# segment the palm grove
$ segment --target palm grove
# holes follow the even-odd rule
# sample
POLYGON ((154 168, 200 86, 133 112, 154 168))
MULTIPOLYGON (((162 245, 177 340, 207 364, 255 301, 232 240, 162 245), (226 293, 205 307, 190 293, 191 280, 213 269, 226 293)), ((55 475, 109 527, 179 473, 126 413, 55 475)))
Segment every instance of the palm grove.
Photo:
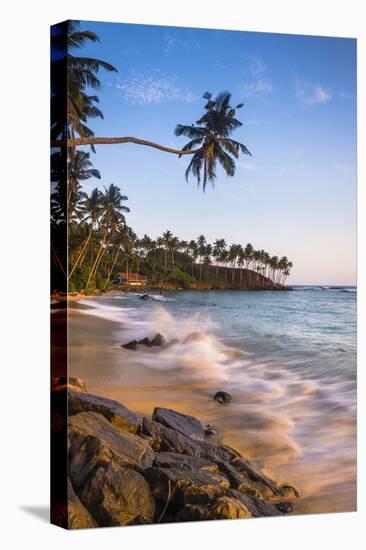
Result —
POLYGON ((218 238, 212 243, 207 243, 204 235, 199 235, 196 240, 183 241, 168 231, 156 238, 145 235, 141 240, 127 224, 125 216, 130 210, 125 204, 128 199, 114 183, 93 190, 89 195, 83 189, 83 182, 92 178, 101 179, 101 174, 92 164, 96 144, 131 143, 155 148, 167 153, 189 157, 189 162, 185 174, 187 181, 191 174, 204 189, 216 179, 218 165, 230 176, 235 176, 236 160, 241 154, 251 154, 246 146, 230 137, 233 131, 243 125, 235 116, 243 104, 231 106, 231 93, 222 92, 214 99, 210 93, 204 93, 204 114, 193 124, 176 126, 175 135, 190 138, 182 149, 174 149, 137 137, 98 138, 89 126, 92 118, 103 118, 96 93, 101 84, 97 74, 101 71, 116 72, 115 67, 103 61, 73 54, 89 41, 98 42, 98 37, 93 32, 81 30, 78 22, 70 21, 56 26, 53 30, 51 42, 53 56, 51 66, 52 87, 51 100, 51 181, 52 185, 51 204, 51 253, 54 288, 74 290, 107 289, 111 284, 116 272, 123 270, 128 273, 132 270, 143 273, 151 286, 173 285, 186 288, 207 285, 220 288, 266 288, 284 285, 293 264, 285 257, 270 256, 265 250, 255 250, 252 245, 229 244, 222 238, 218 238))

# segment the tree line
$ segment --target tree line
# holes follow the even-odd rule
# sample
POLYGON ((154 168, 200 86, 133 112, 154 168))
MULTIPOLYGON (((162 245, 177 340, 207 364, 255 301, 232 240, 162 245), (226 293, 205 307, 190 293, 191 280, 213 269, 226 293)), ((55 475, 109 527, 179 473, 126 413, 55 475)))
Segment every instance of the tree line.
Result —
POLYGON ((127 198, 116 185, 112 184, 102 189, 95 188, 88 196, 83 189, 83 182, 91 178, 101 179, 100 172, 94 167, 91 158, 97 144, 130 142, 159 149, 168 153, 191 156, 185 175, 187 180, 191 174, 204 189, 216 180, 219 165, 229 177, 234 176, 236 167, 235 160, 242 154, 251 154, 245 145, 231 138, 232 132, 243 125, 237 117, 237 111, 243 107, 242 103, 232 106, 230 92, 221 92, 215 98, 207 91, 203 96, 205 101, 203 114, 194 124, 176 124, 175 135, 190 138, 181 149, 173 149, 137 137, 101 138, 95 136, 89 124, 94 118, 103 118, 96 92, 101 86, 99 71, 117 72, 116 68, 105 61, 80 55, 78 51, 88 42, 99 42, 98 36, 90 31, 81 29, 78 21, 68 21, 54 27, 51 37, 52 60, 51 65, 51 151, 51 240, 52 268, 57 275, 54 279, 56 286, 68 285, 71 289, 99 287, 108 288, 116 271, 123 265, 127 272, 132 268, 138 271, 142 268, 154 285, 172 281, 188 285, 193 282, 224 279, 226 283, 236 284, 239 276, 239 285, 254 286, 254 279, 245 275, 246 270, 255 272, 257 285, 261 277, 279 285, 284 284, 292 266, 288 259, 271 256, 263 250, 257 251, 251 245, 227 244, 224 239, 217 239, 213 244, 207 243, 203 235, 189 242, 180 240, 169 231, 154 240, 146 235, 140 240, 126 223, 125 215, 129 210, 125 203, 127 198), (86 145, 90 146, 90 151, 77 149, 86 145))

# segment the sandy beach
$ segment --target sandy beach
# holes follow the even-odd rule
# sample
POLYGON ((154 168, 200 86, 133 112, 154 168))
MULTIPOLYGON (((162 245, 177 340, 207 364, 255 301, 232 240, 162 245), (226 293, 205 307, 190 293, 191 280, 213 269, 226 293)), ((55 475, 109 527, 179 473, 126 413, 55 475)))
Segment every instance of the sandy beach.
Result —
MULTIPOLYGON (((200 418, 202 423, 214 425, 218 430, 223 443, 235 448, 249 458, 261 464, 267 474, 280 481, 293 483, 303 494, 296 507, 296 513, 330 512, 354 510, 356 505, 355 485, 352 481, 355 471, 355 464, 347 458, 341 472, 330 465, 325 475, 324 465, 312 464, 302 460, 302 452, 292 436, 293 423, 281 414, 270 414, 261 405, 261 397, 248 394, 237 394, 228 406, 218 404, 212 397, 216 391, 223 389, 215 379, 207 378, 188 377, 177 369, 151 368, 148 363, 158 363, 161 352, 158 348, 135 352, 120 348, 128 339, 128 326, 89 314, 84 304, 73 304, 68 313, 69 333, 69 375, 85 380, 89 392, 118 401, 139 415, 151 415, 155 406, 171 408, 200 418)), ((273 378, 282 375, 273 370, 273 378)))

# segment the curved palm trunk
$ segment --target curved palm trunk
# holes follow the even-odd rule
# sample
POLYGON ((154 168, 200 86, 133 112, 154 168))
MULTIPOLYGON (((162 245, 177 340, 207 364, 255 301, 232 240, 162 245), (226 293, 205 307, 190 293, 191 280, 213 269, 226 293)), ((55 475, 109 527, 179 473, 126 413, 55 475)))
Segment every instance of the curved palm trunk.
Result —
POLYGON ((102 252, 105 251, 105 247, 103 250, 103 248, 106 243, 107 229, 104 234, 102 242, 94 262, 89 274, 86 284, 86 288, 88 288, 91 279, 94 275, 103 256, 102 252))
POLYGON ((77 146, 105 144, 111 144, 132 143, 146 146, 158 149, 170 153, 178 155, 191 155, 203 150, 201 148, 193 150, 179 150, 161 145, 150 141, 138 138, 128 136, 126 137, 95 137, 73 138, 65 140, 57 140, 51 141, 51 147, 64 147, 73 148, 77 146))
POLYGON ((91 238, 93 231, 93 226, 83 246, 81 251, 78 256, 69 274, 68 279, 69 280, 77 267, 79 262, 83 256, 86 250, 91 238))
POLYGON ((104 290, 105 289, 110 280, 112 274, 116 263, 120 253, 121 249, 120 247, 119 247, 116 255, 110 270, 108 274, 108 276, 104 286, 104 290))

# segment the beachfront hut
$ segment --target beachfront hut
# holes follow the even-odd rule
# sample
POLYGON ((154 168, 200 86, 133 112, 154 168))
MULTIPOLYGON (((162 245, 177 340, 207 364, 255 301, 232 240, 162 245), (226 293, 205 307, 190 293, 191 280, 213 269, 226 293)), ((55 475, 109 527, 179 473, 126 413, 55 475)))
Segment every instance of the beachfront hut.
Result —
POLYGON ((146 277, 137 273, 133 273, 119 272, 116 276, 113 281, 113 284, 121 285, 136 286, 140 287, 141 286, 145 286, 147 281, 146 277))

